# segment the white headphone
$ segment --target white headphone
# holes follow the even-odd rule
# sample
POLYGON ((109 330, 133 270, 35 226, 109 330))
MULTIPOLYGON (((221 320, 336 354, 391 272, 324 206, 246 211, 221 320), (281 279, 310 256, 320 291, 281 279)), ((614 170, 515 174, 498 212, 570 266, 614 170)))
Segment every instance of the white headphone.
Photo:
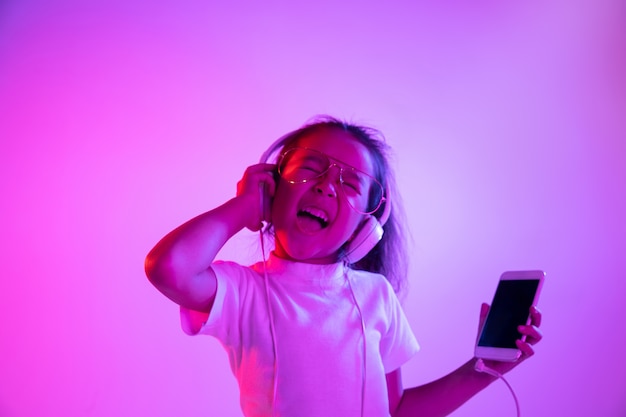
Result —
POLYGON ((358 228, 355 234, 345 248, 344 257, 349 264, 354 264, 366 256, 376 245, 382 238, 384 231, 383 227, 390 215, 391 211, 391 202, 387 199, 383 202, 384 206, 380 220, 372 215, 368 215, 361 225, 358 228))
MULTIPOLYGON (((366 256, 376 245, 382 238, 384 232, 383 227, 390 217, 391 211, 391 201, 386 197, 383 201, 383 212, 379 220, 374 215, 368 215, 358 228, 353 236, 344 249, 343 257, 349 264, 354 264, 366 256)), ((284 146, 292 134, 292 131, 276 140, 262 155, 260 159, 260 163, 267 163, 272 155, 284 146)))

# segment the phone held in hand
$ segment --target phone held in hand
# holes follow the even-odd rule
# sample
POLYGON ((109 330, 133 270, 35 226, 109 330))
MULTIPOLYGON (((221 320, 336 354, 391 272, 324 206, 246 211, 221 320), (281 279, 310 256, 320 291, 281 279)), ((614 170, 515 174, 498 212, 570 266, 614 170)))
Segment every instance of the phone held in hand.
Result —
POLYGON ((501 276, 489 311, 480 333, 475 349, 475 356, 479 358, 512 362, 518 360, 522 353, 517 347, 515 342, 522 337, 518 330, 518 325, 530 324, 530 307, 537 304, 539 295, 545 278, 545 272, 538 270, 531 270, 527 271, 505 271, 501 276))

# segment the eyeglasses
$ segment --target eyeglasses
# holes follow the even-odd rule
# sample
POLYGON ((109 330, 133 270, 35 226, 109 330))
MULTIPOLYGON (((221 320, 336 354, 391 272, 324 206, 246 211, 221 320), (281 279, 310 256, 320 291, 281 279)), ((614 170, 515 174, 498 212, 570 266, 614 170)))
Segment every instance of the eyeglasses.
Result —
POLYGON ((278 162, 278 172, 281 177, 288 182, 294 184, 306 183, 324 177, 333 166, 339 168, 339 183, 343 194, 352 208, 360 214, 371 214, 378 210, 385 199, 383 186, 377 179, 370 175, 347 165, 318 151, 306 148, 295 147, 289 149, 282 154, 278 162))

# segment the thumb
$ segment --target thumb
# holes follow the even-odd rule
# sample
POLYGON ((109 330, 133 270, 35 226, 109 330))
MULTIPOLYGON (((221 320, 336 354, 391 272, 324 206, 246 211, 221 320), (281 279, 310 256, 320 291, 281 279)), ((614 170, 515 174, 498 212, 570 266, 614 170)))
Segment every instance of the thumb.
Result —
POLYGON ((487 316, 490 309, 490 305, 486 303, 482 303, 480 311, 479 320, 478 331, 480 335, 480 333, 484 325, 487 316))

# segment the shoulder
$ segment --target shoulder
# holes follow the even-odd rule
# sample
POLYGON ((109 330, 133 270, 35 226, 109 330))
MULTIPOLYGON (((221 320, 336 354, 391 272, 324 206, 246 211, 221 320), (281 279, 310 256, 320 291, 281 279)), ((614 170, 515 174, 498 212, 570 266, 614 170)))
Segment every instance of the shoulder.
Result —
POLYGON ((361 270, 350 270, 349 275, 352 284, 355 290, 369 297, 374 297, 382 301, 396 303, 397 299, 394 289, 384 275, 361 270))
POLYGON ((259 269, 258 265, 247 266, 231 261, 224 261, 220 260, 214 262, 211 266, 216 276, 218 285, 237 286, 237 287, 248 286, 257 281, 262 277, 262 269, 259 269))
POLYGON ((241 273, 246 274, 250 273, 254 274, 258 274, 257 269, 258 271, 257 265, 246 266, 233 261, 218 260, 213 262, 211 266, 214 270, 218 270, 224 273, 241 273))
POLYGON ((362 270, 356 270, 350 269, 348 273, 350 277, 354 281, 360 285, 383 291, 394 291, 391 285, 385 276, 381 274, 362 270))

